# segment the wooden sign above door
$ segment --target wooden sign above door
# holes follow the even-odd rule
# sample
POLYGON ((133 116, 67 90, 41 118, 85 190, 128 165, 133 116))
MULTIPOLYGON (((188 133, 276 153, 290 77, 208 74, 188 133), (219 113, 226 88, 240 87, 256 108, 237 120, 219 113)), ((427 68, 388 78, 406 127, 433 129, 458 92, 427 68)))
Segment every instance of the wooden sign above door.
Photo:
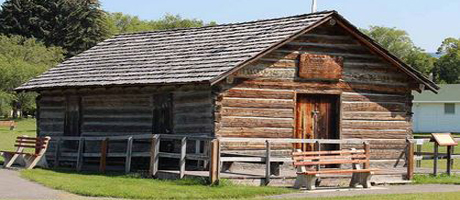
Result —
POLYGON ((334 80, 338 80, 342 78, 343 58, 339 57, 335 57, 326 55, 304 54, 300 54, 299 71, 299 77, 307 79, 321 79, 334 80))

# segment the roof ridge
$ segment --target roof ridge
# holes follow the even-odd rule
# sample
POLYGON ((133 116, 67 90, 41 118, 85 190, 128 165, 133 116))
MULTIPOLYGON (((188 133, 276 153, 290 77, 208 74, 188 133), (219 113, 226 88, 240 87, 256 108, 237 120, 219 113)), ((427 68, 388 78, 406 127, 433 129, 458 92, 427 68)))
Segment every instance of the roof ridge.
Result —
POLYGON ((201 27, 178 28, 163 30, 154 30, 146 31, 134 32, 118 34, 113 37, 115 37, 133 35, 143 34, 154 33, 173 32, 187 30, 195 30, 200 29, 211 28, 229 26, 247 24, 255 23, 260 22, 273 21, 285 19, 303 17, 312 16, 316 15, 330 13, 328 14, 339 13, 335 10, 326 10, 324 11, 323 11, 312 13, 295 15, 282 17, 263 19, 254 20, 242 22, 228 23, 224 24, 201 26, 203 27, 201 27))

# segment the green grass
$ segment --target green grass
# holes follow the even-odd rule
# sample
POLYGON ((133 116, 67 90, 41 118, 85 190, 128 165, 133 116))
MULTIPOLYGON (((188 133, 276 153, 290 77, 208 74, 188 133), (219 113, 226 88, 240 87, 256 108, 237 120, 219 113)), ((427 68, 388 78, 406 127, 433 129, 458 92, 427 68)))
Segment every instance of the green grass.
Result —
POLYGON ((413 182, 416 184, 460 184, 460 175, 455 175, 449 176, 445 174, 442 174, 437 176, 429 175, 415 175, 414 178, 413 182))
MULTIPOLYGON (((35 119, 22 119, 20 120, 16 120, 18 124, 16 129, 14 130, 9 130, 9 127, 0 127, 0 150, 12 151, 16 149, 14 146, 14 143, 17 136, 27 135, 28 136, 36 136, 36 126, 35 119)), ((3 157, 0 157, 0 163, 3 162, 3 157)))
POLYGON ((196 179, 189 179, 174 181, 166 181, 140 178, 135 176, 123 175, 105 175, 86 173, 74 173, 70 171, 55 171, 38 169, 26 170, 21 171, 21 176, 49 187, 85 196, 124 198, 137 199, 204 199, 235 198, 253 198, 259 196, 273 195, 294 192, 294 190, 283 188, 234 185, 225 181, 218 186, 209 186, 202 183, 204 182, 196 179))

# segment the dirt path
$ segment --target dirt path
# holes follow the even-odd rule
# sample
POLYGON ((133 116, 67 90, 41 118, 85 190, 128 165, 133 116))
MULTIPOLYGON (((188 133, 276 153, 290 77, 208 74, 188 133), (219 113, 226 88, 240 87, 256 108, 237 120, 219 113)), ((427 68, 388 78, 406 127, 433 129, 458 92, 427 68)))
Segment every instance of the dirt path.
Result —
POLYGON ((52 189, 48 188, 36 183, 21 178, 18 171, 2 169, 0 169, 0 199, 54 199, 58 200, 61 199, 100 199, 98 198, 94 198, 84 197, 62 191, 52 189))
POLYGON ((409 185, 387 186, 376 186, 369 189, 339 189, 321 188, 317 190, 313 191, 304 191, 300 193, 287 194, 267 197, 267 198, 272 199, 295 198, 318 197, 350 196, 368 195, 389 194, 405 194, 416 193, 449 192, 460 192, 460 185, 444 185, 429 184, 425 185, 409 185))

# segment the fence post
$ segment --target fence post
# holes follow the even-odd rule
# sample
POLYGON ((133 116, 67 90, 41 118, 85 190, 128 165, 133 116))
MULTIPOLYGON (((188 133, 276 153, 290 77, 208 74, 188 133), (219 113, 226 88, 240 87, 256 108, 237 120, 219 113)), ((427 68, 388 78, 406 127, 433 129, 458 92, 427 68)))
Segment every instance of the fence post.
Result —
POLYGON ((270 143, 267 139, 265 143, 266 147, 266 153, 265 162, 266 166, 265 173, 265 185, 268 185, 270 183, 271 169, 270 156, 271 158, 271 148, 270 143))
POLYGON ((447 146, 447 168, 446 172, 448 175, 449 176, 451 175, 452 159, 452 146, 447 146))
POLYGON ((84 147, 85 140, 82 136, 79 141, 78 149, 77 160, 76 169, 77 171, 81 171, 83 163, 83 159, 84 147))
POLYGON ((153 135, 151 144, 150 159, 150 168, 149 172, 152 177, 156 177, 158 170, 159 158, 158 153, 159 155, 160 145, 160 141, 161 137, 158 135, 153 135))
POLYGON ((370 169, 370 146, 369 142, 364 142, 363 145, 365 152, 366 158, 368 158, 368 159, 364 164, 364 169, 370 169))
POLYGON ((434 142, 434 152, 433 167, 433 172, 434 176, 437 176, 437 172, 438 156, 438 146, 437 142, 434 142))
POLYGON ((209 170, 210 174, 210 183, 213 184, 219 184, 220 166, 220 143, 218 139, 216 139, 211 142, 210 167, 209 170))
POLYGON ((185 175, 186 156, 186 155, 187 138, 183 137, 181 140, 181 144, 180 159, 180 175, 179 173, 180 177, 178 178, 182 179, 185 175))
POLYGON ((101 143, 101 151, 100 164, 99 171, 103 173, 105 173, 106 167, 107 156, 108 150, 108 143, 109 139, 107 138, 105 138, 101 143))
POLYGON ((125 160, 125 173, 129 173, 131 168, 132 153, 133 141, 133 137, 129 137, 127 141, 126 157, 125 160))
POLYGON ((408 180, 412 180, 414 175, 414 143, 409 140, 407 140, 407 150, 406 154, 407 168, 407 172, 406 179, 408 180))

